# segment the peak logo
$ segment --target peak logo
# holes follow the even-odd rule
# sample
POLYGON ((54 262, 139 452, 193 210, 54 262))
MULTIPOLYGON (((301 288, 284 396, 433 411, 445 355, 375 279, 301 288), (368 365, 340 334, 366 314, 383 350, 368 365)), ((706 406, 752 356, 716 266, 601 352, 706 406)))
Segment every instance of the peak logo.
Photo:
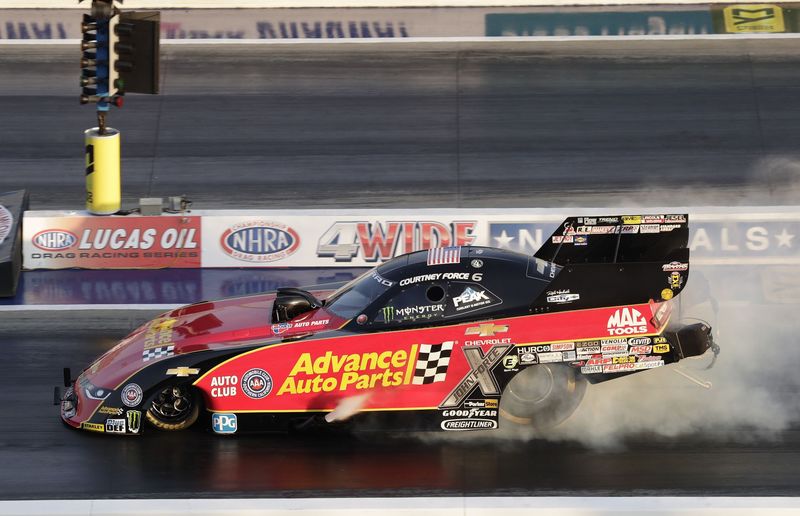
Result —
POLYGON ((32 239, 32 243, 38 248, 47 251, 54 251, 67 249, 73 246, 77 243, 77 236, 71 232, 64 230, 47 230, 37 233, 32 239))
POLYGON ((242 223, 236 224, 225 231, 221 238, 221 247, 225 253, 238 260, 250 262, 270 262, 280 260, 294 253, 300 245, 300 238, 296 231, 290 227, 279 223, 260 221, 249 221, 242 223))
POLYGON ((431 248, 470 245, 477 239, 473 233, 477 225, 477 221, 455 221, 449 224, 432 221, 400 221, 378 222, 356 221, 358 222, 336 222, 319 238, 316 254, 320 257, 332 257, 338 262, 350 262, 360 254, 365 262, 385 261, 398 255, 431 248))
POLYGON ((625 308, 617 309, 614 314, 609 317, 607 324, 607 328, 609 335, 617 335, 638 334, 647 332, 647 325, 646 321, 640 312, 635 308, 625 308))

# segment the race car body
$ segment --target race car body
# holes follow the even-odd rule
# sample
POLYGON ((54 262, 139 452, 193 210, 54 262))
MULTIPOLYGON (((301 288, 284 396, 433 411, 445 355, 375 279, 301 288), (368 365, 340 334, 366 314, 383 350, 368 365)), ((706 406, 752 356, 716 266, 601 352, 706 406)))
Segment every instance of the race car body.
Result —
POLYGON ((171 311, 137 329, 81 373, 62 398, 62 419, 71 426, 105 433, 140 434, 142 419, 163 430, 180 430, 194 423, 204 408, 216 433, 230 433, 324 425, 369 423, 372 428, 464 430, 497 428, 501 420, 543 428, 563 420, 579 403, 587 383, 594 383, 663 366, 714 349, 709 326, 671 324, 672 300, 685 287, 689 272, 688 223, 687 215, 638 215, 567 219, 534 256, 483 247, 437 248, 401 256, 378 266, 335 291, 283 289, 273 293, 191 305, 171 311))

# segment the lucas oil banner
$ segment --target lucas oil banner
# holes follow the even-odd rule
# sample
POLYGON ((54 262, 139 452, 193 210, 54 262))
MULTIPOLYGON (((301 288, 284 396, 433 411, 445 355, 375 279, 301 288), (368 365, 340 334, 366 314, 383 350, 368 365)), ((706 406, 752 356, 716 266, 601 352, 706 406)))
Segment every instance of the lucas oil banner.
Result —
POLYGON ((201 245, 200 216, 154 216, 96 217, 83 215, 65 216, 38 216, 28 211, 24 221, 23 242, 24 265, 26 269, 45 268, 53 269, 68 268, 85 268, 92 269, 115 268, 193 268, 201 266, 201 245))

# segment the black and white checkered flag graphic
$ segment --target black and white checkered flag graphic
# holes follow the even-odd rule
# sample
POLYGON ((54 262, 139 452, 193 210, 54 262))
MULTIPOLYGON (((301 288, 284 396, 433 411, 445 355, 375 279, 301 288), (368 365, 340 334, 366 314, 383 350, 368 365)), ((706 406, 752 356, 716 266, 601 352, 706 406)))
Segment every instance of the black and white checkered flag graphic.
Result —
POLYGON ((421 385, 444 381, 452 352, 453 345, 453 341, 449 341, 439 344, 432 345, 428 344, 421 344, 418 358, 412 383, 416 385, 421 385))
POLYGON ((142 356, 143 362, 144 362, 174 355, 174 345, 170 345, 168 346, 160 347, 149 349, 144 349, 142 356))

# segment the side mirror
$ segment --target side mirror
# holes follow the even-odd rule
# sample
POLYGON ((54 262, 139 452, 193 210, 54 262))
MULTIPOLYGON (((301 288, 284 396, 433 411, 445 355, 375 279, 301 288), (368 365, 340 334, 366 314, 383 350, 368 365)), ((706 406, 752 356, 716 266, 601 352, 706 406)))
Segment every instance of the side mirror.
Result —
POLYGON ((322 302, 317 299, 310 293, 301 289, 293 288, 279 288, 277 296, 273 306, 272 315, 272 324, 289 321, 304 313, 318 308, 322 306, 322 302))

